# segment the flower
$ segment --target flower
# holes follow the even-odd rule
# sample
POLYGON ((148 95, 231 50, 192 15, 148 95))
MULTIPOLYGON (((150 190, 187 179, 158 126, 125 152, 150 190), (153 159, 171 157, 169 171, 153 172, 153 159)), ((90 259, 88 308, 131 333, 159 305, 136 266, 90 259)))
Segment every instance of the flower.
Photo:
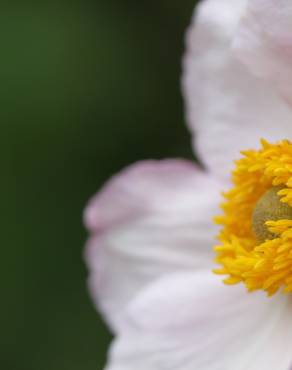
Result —
MULTIPOLYGON (((193 135, 193 146, 202 163, 201 167, 184 160, 147 161, 136 164, 114 177, 90 202, 85 213, 85 221, 91 235, 86 248, 86 260, 89 267, 89 288, 98 308, 104 315, 115 336, 109 355, 107 370, 290 370, 292 365, 292 296, 278 293, 268 298, 264 290, 271 294, 275 293, 274 285, 266 286, 262 274, 251 282, 248 275, 255 268, 271 275, 274 267, 287 261, 263 258, 266 252, 261 238, 267 240, 269 254, 287 252, 291 221, 282 219, 286 211, 282 210, 281 220, 267 217, 267 200, 277 198, 276 209, 280 202, 290 205, 288 166, 282 156, 292 144, 284 140, 292 136, 292 68, 292 7, 288 0, 206 0, 201 2, 187 35, 187 50, 184 60, 183 86, 188 124, 193 135), (217 220, 222 226, 216 260, 223 266, 221 273, 229 275, 230 283, 240 283, 231 287, 227 286, 212 272, 214 254, 212 250, 218 230, 211 218, 219 214, 220 190, 230 188, 230 172, 233 160, 239 157, 239 150, 253 147, 238 161, 233 177, 233 187, 227 192, 222 214, 217 220), (256 235, 245 244, 245 236, 250 236, 252 226, 256 235), (259 149, 260 137, 267 139, 259 149), (243 284, 255 291, 250 295, 243 284), (265 221, 259 229, 257 225, 260 219, 265 221), (244 247, 250 253, 243 256, 244 247)), ((280 286, 289 287, 289 280, 282 280, 280 286)))

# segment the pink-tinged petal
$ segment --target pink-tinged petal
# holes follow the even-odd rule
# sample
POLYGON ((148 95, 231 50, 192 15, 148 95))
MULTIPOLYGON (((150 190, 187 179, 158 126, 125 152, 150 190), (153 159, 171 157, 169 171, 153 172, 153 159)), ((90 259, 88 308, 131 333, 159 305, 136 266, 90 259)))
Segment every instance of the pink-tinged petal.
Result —
POLYGON ((258 76, 265 79, 275 86, 285 99, 292 105, 292 31, 292 8, 290 0, 249 0, 248 5, 240 26, 234 45, 237 52, 242 61, 258 76))
POLYGON ((220 176, 228 176, 230 170, 233 166, 232 161, 238 158, 240 149, 257 148, 262 137, 273 142, 285 138, 292 137, 292 112, 284 100, 264 81, 255 77, 241 62, 235 54, 232 45, 241 17, 244 12, 246 4, 246 0, 207 0, 200 3, 190 28, 187 34, 187 50, 184 60, 183 89, 186 103, 186 111, 188 124, 193 134, 193 141, 194 149, 207 167, 220 176))
POLYGON ((127 320, 120 334, 112 346, 106 370, 167 370, 289 370, 292 363, 292 314, 292 301, 286 296, 280 295, 270 298, 260 294, 248 294, 243 287, 227 287, 222 284, 217 277, 208 272, 179 274, 165 277, 149 286, 133 301, 127 312, 127 320))
POLYGON ((217 214, 221 187, 218 182, 207 175, 190 162, 181 160, 167 160, 163 161, 146 161, 132 166, 113 178, 88 205, 85 216, 86 223, 91 232, 86 251, 86 260, 90 270, 89 283, 91 294, 98 307, 105 315, 112 327, 116 330, 122 321, 124 309, 131 299, 147 284, 165 274, 183 270, 194 270, 206 267, 211 268, 213 256, 212 247, 217 230, 212 221, 212 217, 217 214))

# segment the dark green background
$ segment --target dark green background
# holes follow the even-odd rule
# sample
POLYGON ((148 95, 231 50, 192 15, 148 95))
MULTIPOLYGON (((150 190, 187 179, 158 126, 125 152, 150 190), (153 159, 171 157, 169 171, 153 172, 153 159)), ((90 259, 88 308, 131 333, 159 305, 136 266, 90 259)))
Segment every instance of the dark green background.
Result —
POLYGON ((103 368, 110 336, 94 309, 87 292, 85 282, 87 272, 82 257, 86 234, 82 224, 82 211, 87 200, 109 176, 130 163, 140 159, 173 156, 190 156, 189 138, 184 122, 179 82, 181 57, 183 50, 183 34, 189 22, 195 1, 187 0, 131 0, 61 1, 21 2, 1 6, 1 66, 0 71, 1 97, 1 188, 2 220, 1 317, 1 368, 11 370, 98 370, 103 368))

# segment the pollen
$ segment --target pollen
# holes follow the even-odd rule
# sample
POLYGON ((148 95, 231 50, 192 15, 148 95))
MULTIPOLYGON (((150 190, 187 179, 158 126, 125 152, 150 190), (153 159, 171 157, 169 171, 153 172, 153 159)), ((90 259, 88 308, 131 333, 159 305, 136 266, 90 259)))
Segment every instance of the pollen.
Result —
POLYGON ((260 150, 250 150, 242 152, 242 158, 235 162, 235 168, 232 174, 232 188, 223 195, 224 201, 221 206, 223 214, 215 218, 215 222, 221 226, 218 245, 214 247, 216 256, 215 262, 221 266, 213 272, 220 275, 225 275, 224 283, 228 285, 244 283, 248 291, 263 290, 270 296, 274 294, 279 290, 286 293, 292 293, 292 143, 286 140, 281 141, 275 144, 271 144, 262 139, 260 150))

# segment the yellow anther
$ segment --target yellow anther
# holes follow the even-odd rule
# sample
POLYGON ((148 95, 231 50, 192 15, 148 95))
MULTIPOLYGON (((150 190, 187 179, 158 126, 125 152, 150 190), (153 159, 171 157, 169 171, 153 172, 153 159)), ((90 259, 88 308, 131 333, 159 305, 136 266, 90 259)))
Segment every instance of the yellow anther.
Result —
POLYGON ((221 275, 227 275, 224 281, 227 285, 243 282, 249 291, 264 289, 269 296, 275 294, 281 287, 286 294, 292 292, 292 144, 286 140, 275 144, 271 144, 262 139, 262 147, 259 151, 251 150, 242 152, 243 158, 235 162, 236 167, 232 174, 233 188, 228 192, 224 194, 225 201, 222 205, 223 214, 214 221, 222 226, 219 238, 220 244, 214 248, 216 253, 216 262, 223 267, 213 271, 221 275))

